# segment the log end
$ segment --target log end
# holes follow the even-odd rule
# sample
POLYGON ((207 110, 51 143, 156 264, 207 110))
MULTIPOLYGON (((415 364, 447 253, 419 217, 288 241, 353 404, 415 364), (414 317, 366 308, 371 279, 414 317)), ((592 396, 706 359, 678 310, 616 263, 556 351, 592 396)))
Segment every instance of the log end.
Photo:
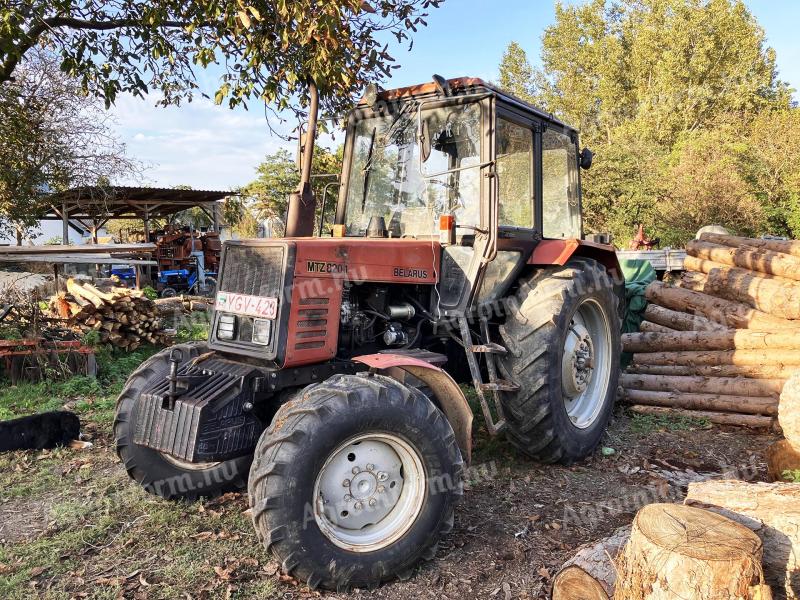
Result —
POLYGON ((608 595, 602 585, 588 573, 578 566, 572 565, 561 570, 554 580, 552 594, 552 600, 610 600, 608 595))

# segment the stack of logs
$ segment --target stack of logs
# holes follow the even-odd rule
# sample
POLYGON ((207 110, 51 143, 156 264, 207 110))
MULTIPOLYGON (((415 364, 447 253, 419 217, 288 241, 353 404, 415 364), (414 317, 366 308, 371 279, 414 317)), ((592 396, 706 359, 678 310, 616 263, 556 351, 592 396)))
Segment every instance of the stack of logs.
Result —
POLYGON ((703 418, 713 423, 759 427, 774 427, 779 408, 779 397, 787 379, 800 368, 800 241, 766 240, 705 233, 687 245, 686 270, 676 287, 654 281, 645 292, 649 303, 640 332, 623 335, 623 349, 634 354, 633 362, 621 380, 621 396, 635 412, 650 414, 668 414, 703 418))
POLYGON ((581 547, 554 578, 552 600, 660 600, 676 598, 699 600, 741 600, 798 599, 800 592, 800 483, 751 483, 729 480, 709 480, 690 484, 684 504, 650 504, 641 509, 631 525, 619 529, 610 537, 581 547))
POLYGON ((66 292, 61 292, 50 298, 49 305, 51 312, 66 320, 71 325, 84 333, 94 331, 98 332, 100 342, 111 344, 115 347, 130 350, 134 350, 144 343, 157 344, 171 343, 162 327, 155 304, 140 291, 126 288, 114 287, 104 290, 88 283, 81 283, 69 278, 66 292))

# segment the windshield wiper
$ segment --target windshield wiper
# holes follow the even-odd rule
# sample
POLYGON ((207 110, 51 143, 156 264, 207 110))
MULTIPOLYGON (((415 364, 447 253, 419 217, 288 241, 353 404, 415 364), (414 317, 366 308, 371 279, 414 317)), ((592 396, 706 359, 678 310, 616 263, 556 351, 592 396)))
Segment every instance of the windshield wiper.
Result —
POLYGON ((371 135, 370 142, 365 163, 365 165, 362 170, 363 180, 363 186, 361 208, 362 215, 365 209, 368 192, 369 179, 372 167, 372 163, 377 127, 373 127, 371 135))

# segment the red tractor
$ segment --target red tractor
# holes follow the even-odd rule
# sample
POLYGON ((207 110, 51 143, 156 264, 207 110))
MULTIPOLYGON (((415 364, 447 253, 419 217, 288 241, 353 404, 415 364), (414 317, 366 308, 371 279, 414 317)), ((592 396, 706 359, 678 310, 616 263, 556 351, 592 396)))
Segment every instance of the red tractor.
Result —
POLYGON ((132 375, 119 399, 114 429, 118 452, 130 476, 149 491, 168 499, 193 499, 247 487, 258 537, 279 560, 284 571, 314 588, 371 587, 396 577, 407 578, 420 560, 434 557, 440 537, 450 531, 471 453, 472 411, 459 384, 472 384, 490 434, 503 433, 520 452, 539 461, 569 463, 587 456, 597 446, 611 415, 618 377, 623 288, 614 248, 582 240, 580 168, 591 166, 591 152, 579 150, 577 132, 549 115, 479 79, 435 79, 432 83, 390 91, 370 90, 349 117, 343 171, 332 238, 312 238, 314 202, 308 188, 311 148, 306 148, 301 192, 293 196, 287 238, 225 242, 209 342, 176 346, 152 357, 132 375))

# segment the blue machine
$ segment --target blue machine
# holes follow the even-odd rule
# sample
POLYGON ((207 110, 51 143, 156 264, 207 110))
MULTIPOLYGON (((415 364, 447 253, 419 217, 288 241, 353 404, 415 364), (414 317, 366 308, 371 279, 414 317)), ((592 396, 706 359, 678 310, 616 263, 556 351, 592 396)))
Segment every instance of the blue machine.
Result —
POLYGON ((173 297, 181 293, 194 293, 198 295, 206 295, 213 294, 216 286, 216 272, 206 272, 205 277, 206 283, 204 287, 200 285, 198 273, 196 269, 191 270, 185 269, 159 271, 157 287, 160 297, 164 298, 173 297))

